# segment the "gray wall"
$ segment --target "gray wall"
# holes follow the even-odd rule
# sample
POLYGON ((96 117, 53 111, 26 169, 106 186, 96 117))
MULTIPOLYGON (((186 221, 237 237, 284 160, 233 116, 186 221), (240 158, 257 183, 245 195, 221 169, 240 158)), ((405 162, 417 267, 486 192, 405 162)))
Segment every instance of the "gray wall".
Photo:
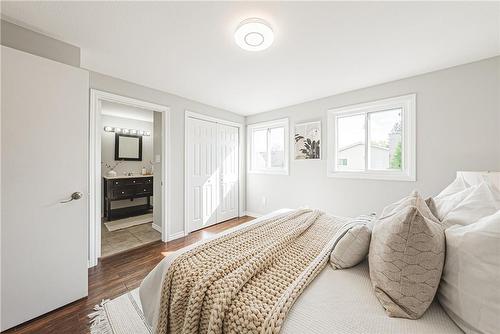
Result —
POLYGON ((322 120, 322 152, 326 152, 326 109, 412 93, 417 93, 417 182, 404 182, 330 178, 326 176, 326 155, 320 161, 295 161, 290 152, 290 176, 247 174, 246 203, 248 212, 263 213, 285 207, 298 207, 304 205, 320 208, 339 215, 353 215, 375 211, 379 213, 385 205, 402 197, 417 188, 425 195, 434 195, 453 179, 457 170, 500 170, 500 56, 490 59, 346 93, 247 117, 247 124, 289 117, 291 134, 294 130, 294 123, 313 120, 322 120), (267 198, 267 205, 263 206, 263 197, 267 198))
POLYGON ((80 48, 70 44, 57 40, 3 20, 0 20, 1 44, 19 50, 53 60, 73 66, 78 67, 80 66, 80 48))
POLYGON ((162 113, 158 112, 154 112, 153 117, 154 117, 153 124, 153 163, 154 170, 153 187, 153 195, 154 193, 153 202, 154 209, 153 216, 153 224, 161 228, 162 226, 161 215, 162 217, 162 209, 161 200, 162 202, 161 185, 162 173, 161 162, 163 158, 162 154, 163 150, 162 140, 163 136, 162 131, 162 113))
MULTIPOLYGON (((239 123, 244 124, 245 118, 239 115, 171 94, 139 85, 95 72, 90 72, 90 87, 124 96, 130 97, 170 107, 171 117, 169 127, 171 142, 171 161, 166 162, 171 165, 171 180, 166 181, 172 195, 170 205, 171 211, 167 213, 169 221, 169 234, 175 234, 183 231, 184 221, 184 115, 186 109, 203 114, 239 123)), ((2 20, 1 44, 7 46, 74 66, 80 66, 80 48, 48 37, 2 20)))
MULTIPOLYGON (((397 199, 416 187, 425 194, 434 194, 444 187, 453 177, 456 170, 464 169, 473 170, 500 170, 500 61, 498 57, 491 59, 334 96, 248 117, 246 122, 251 123, 285 117, 290 117, 292 132, 294 122, 322 119, 323 152, 326 152, 326 109, 410 93, 417 92, 417 182, 405 182, 335 179, 326 177, 326 160, 316 161, 294 161, 290 155, 290 176, 270 175, 247 175, 246 206, 249 212, 263 213, 282 207, 294 207, 306 204, 344 215, 352 215, 363 212, 378 211, 386 204, 397 199), (262 206, 262 197, 267 197, 267 206, 262 206)), ((90 72, 90 87, 171 107, 171 181, 168 185, 171 189, 170 234, 181 232, 183 228, 184 210, 184 110, 186 109, 244 124, 245 119, 241 116, 177 96, 97 73, 90 72)), ((11 24, 2 20, 1 44, 75 66, 80 64, 80 52, 79 48, 11 24)))
MULTIPOLYGON (((105 163, 114 166, 117 162, 115 159, 115 133, 103 131, 105 126, 151 131, 151 136, 143 136, 143 157, 142 161, 122 161, 114 170, 120 175, 131 172, 135 174, 141 174, 142 167, 146 167, 148 171, 152 170, 149 162, 153 160, 153 140, 154 136, 153 127, 153 123, 144 121, 106 115, 101 115, 101 175, 104 176, 109 169, 105 167, 105 163)), ((138 198, 131 202, 130 200, 114 201, 110 204, 113 209, 136 205, 147 204, 146 198, 138 198)), ((101 214, 104 214, 104 206, 102 202, 102 210, 101 214)), ((101 181, 101 187, 103 190, 103 185, 101 181)))
POLYGON ((101 121, 102 125, 101 134, 101 162, 103 165, 101 169, 102 176, 104 176, 108 170, 104 165, 106 163, 113 165, 116 163, 115 158, 115 133, 103 131, 105 126, 144 130, 151 132, 151 136, 143 136, 143 157, 142 161, 122 161, 115 169, 119 176, 125 173, 131 172, 135 174, 140 174, 142 167, 146 167, 150 171, 151 167, 150 163, 153 159, 153 139, 154 141, 153 123, 145 121, 112 116, 108 115, 101 115, 101 121))
POLYGON ((170 165, 171 177, 166 186, 171 188, 170 214, 167 212, 169 223, 169 234, 172 235, 183 231, 184 223, 184 134, 184 124, 185 110, 196 112, 226 120, 244 124, 245 120, 244 117, 230 112, 206 105, 174 95, 94 72, 90 72, 90 87, 101 90, 158 104, 170 107, 170 123, 167 131, 170 131, 170 161, 165 162, 170 165))

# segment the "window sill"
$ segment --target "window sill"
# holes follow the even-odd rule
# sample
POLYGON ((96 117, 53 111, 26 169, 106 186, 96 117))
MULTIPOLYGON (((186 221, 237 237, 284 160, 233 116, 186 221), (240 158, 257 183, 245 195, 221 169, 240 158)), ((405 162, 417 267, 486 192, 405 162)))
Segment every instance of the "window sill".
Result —
POLYGON ((278 175, 289 175, 289 171, 287 170, 249 170, 248 169, 247 174, 261 174, 278 175))
POLYGON ((417 177, 413 174, 404 172, 386 172, 366 171, 368 172, 354 171, 350 172, 346 171, 337 171, 333 172, 328 170, 327 176, 334 178, 359 179, 383 180, 390 181, 402 181, 415 182, 417 177))

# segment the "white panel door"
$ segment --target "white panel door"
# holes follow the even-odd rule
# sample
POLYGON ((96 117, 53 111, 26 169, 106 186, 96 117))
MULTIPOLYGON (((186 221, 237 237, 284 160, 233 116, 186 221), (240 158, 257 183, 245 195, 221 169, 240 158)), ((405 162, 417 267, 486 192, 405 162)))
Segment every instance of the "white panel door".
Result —
POLYGON ((239 151, 238 128, 236 127, 220 124, 218 124, 218 156, 220 175, 220 203, 218 207, 218 212, 217 221, 220 222, 233 218, 238 217, 239 193, 239 151))
POLYGON ((1 222, 2 226, 1 241, 1 331, 14 326, 81 298, 87 296, 88 226, 88 161, 89 77, 87 71, 1 46, 1 222), (60 203, 77 191, 83 197, 66 203, 60 203))
POLYGON ((187 216, 189 228, 189 232, 203 228, 217 223, 217 210, 219 203, 219 192, 218 187, 219 175, 217 157, 217 124, 210 122, 192 118, 187 118, 187 136, 186 165, 187 163, 186 187, 187 197, 186 195, 187 216))

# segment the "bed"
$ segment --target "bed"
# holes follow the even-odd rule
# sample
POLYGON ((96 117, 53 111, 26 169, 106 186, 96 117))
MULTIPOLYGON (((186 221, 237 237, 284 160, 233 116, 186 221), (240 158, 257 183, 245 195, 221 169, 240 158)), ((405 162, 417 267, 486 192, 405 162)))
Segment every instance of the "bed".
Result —
MULTIPOLYGON (((324 333, 334 334, 347 333, 370 333, 374 334, 403 333, 440 333, 444 334, 453 333, 463 333, 442 309, 438 302, 434 301, 432 305, 419 320, 412 320, 388 317, 374 294, 370 279, 367 260, 352 268, 343 270, 335 270, 328 264, 307 287, 294 303, 286 318, 281 330, 283 334, 324 333)), ((146 321, 153 329, 158 317, 162 283, 164 276, 173 260, 181 254, 207 241, 205 240, 182 249, 168 256, 145 278, 140 287, 139 293, 143 311, 146 321)), ((291 209, 282 209, 224 232, 223 235, 250 225, 258 223, 268 218, 289 212, 291 209)), ((344 221, 346 219, 329 215, 336 221, 344 221)))

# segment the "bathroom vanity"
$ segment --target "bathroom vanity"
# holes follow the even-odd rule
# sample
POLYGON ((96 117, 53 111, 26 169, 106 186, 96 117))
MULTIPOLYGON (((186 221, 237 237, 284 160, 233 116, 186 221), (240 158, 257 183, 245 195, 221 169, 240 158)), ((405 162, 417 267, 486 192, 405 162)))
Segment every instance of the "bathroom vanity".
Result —
POLYGON ((153 175, 134 175, 132 176, 118 176, 112 177, 104 176, 104 214, 108 221, 119 218, 146 213, 152 209, 150 198, 153 194, 153 175), (113 201, 124 200, 128 199, 132 201, 137 198, 143 198, 147 197, 147 204, 123 207, 124 208, 111 209, 111 204, 113 201))

